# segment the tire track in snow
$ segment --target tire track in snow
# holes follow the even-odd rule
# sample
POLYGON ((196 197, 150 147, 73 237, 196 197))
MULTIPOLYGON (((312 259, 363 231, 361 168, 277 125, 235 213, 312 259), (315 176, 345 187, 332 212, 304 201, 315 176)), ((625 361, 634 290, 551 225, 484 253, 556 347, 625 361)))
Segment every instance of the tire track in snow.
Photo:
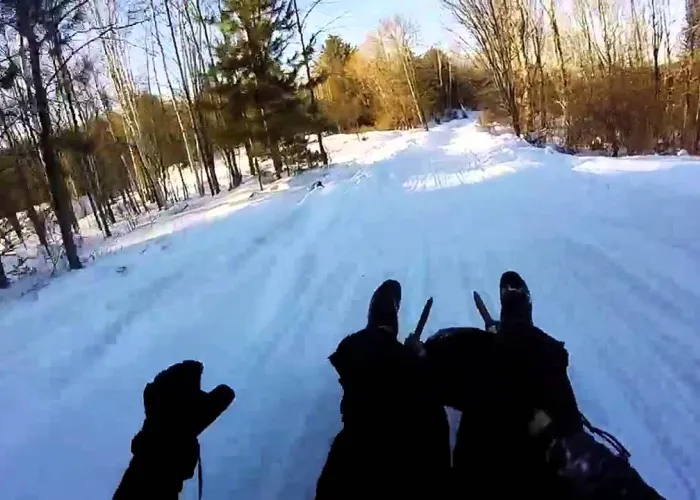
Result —
MULTIPOLYGON (((296 467, 294 458, 280 451, 290 450, 299 439, 303 440, 309 427, 307 414, 294 410, 300 401, 309 400, 308 394, 327 394, 325 377, 321 377, 301 394, 304 387, 310 384, 309 375, 318 370, 317 366, 327 369, 325 358, 331 351, 330 347, 321 354, 318 348, 318 324, 313 320, 319 316, 323 317, 323 305, 334 304, 344 289, 337 284, 348 282, 348 278, 355 275, 356 264, 335 260, 331 252, 333 244, 325 238, 330 228, 343 225, 352 218, 352 212, 336 201, 331 207, 326 205, 321 192, 297 222, 288 242, 282 245, 279 240, 274 247, 287 249, 286 253, 269 266, 269 274, 259 292, 271 300, 265 320, 249 337, 255 341, 240 347, 246 351, 246 366, 237 366, 244 378, 239 378, 237 387, 240 397, 245 398, 247 388, 256 386, 275 387, 275 391, 268 394, 256 394, 238 414, 241 425, 250 429, 245 435, 236 438, 236 449, 253 450, 260 458, 259 466, 252 468, 244 456, 224 458, 239 480, 231 481, 231 473, 224 476, 215 475, 210 482, 219 493, 234 495, 253 490, 258 492, 261 498, 273 498, 285 469, 296 467)), ((310 478, 308 469, 304 474, 304 484, 315 483, 316 470, 310 478)), ((335 414, 327 413, 324 419, 335 422, 335 414)), ((348 192, 338 191, 335 196, 348 196, 348 192)), ((335 325, 329 324, 325 326, 331 331, 335 325)), ((231 429, 231 433, 238 433, 239 429, 231 429)), ((297 470, 296 476, 304 473, 297 470)), ((288 486, 295 490, 294 483, 288 486)))
POLYGON ((164 291, 174 286, 182 277, 182 271, 172 274, 166 275, 151 282, 146 286, 129 295, 128 300, 121 314, 106 325, 90 343, 80 348, 77 352, 72 351, 70 356, 59 366, 54 366, 51 371, 51 381, 52 389, 60 392, 80 377, 88 376, 91 369, 119 339, 127 327, 139 317, 148 313, 150 308, 164 291))
MULTIPOLYGON (((632 409, 632 414, 625 419, 629 428, 620 428, 617 434, 636 433, 634 441, 654 441, 656 445, 646 449, 632 449, 632 462, 643 467, 640 472, 649 479, 664 473, 657 458, 655 469, 645 470, 650 457, 638 462, 640 454, 657 452, 663 456, 663 466, 673 471, 672 476, 664 478, 663 483, 669 483, 672 478, 681 482, 682 488, 693 499, 696 495, 695 485, 688 479, 698 467, 697 458, 689 455, 684 450, 700 447, 697 436, 688 435, 687 439, 696 441, 696 445, 689 447, 687 442, 677 442, 667 422, 689 420, 689 428, 697 428, 700 417, 697 412, 698 388, 696 373, 687 370, 668 354, 666 342, 659 342, 654 332, 664 330, 661 324, 645 311, 645 306, 635 307, 635 303, 644 304, 656 303, 644 299, 631 300, 637 288, 644 285, 618 265, 610 262, 599 249, 588 245, 582 247, 570 239, 567 254, 569 258, 570 272, 582 285, 589 297, 595 297, 600 310, 596 313, 607 322, 596 330, 596 338, 590 338, 588 343, 600 361, 600 367, 609 373, 611 380, 622 389, 616 395, 619 410, 620 399, 632 409), (665 408, 648 402, 648 391, 672 391, 676 395, 674 407, 665 408), (639 366, 653 367, 653 373, 643 373, 646 383, 640 381, 640 375, 633 366, 623 367, 617 355, 624 352, 627 359, 631 350, 639 366), (605 284, 599 283, 602 265, 609 280, 605 284), (630 428, 637 424, 644 427, 640 432, 630 428), (677 381, 682 381, 687 385, 680 387, 677 381)), ((612 405, 603 411, 610 411, 612 405)))

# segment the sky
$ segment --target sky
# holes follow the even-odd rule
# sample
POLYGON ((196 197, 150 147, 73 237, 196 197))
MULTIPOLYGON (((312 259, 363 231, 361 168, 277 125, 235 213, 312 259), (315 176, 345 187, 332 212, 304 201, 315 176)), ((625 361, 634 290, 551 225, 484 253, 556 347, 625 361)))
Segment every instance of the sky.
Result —
MULTIPOLYGON (((420 48, 428 48, 433 45, 439 45, 449 49, 456 37, 446 29, 454 26, 450 14, 442 6, 440 0, 322 0, 321 4, 317 7, 309 18, 309 28, 314 29, 324 29, 324 33, 338 35, 354 45, 360 45, 366 38, 368 33, 376 29, 382 19, 390 18, 397 14, 412 21, 419 27, 420 48)), ((310 4, 310 0, 302 0, 298 6, 302 11, 310 4)), ((326 37, 321 35, 321 41, 326 37)))

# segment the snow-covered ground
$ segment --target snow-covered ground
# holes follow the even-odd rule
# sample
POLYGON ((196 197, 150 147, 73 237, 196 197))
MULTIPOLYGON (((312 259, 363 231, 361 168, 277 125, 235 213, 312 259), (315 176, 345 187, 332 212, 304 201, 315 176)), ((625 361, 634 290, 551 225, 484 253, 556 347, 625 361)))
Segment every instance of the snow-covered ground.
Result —
MULTIPOLYGON (((482 325, 470 297, 477 289, 496 310, 498 277, 506 268, 518 269, 532 286, 537 324, 568 344, 572 361, 571 375, 584 410, 594 423, 616 434, 632 451, 632 462, 652 485, 670 499, 700 498, 700 161, 696 158, 581 159, 532 148, 508 134, 492 138, 467 120, 438 126, 430 131, 383 132, 327 138, 336 167, 288 180, 249 200, 250 191, 237 191, 165 215, 153 224, 109 242, 85 270, 60 276, 40 291, 0 303, 0 498, 109 498, 130 457, 129 445, 142 420, 141 390, 159 369, 188 357, 205 362, 204 386, 227 382, 237 390, 237 402, 202 438, 205 498, 310 499, 330 441, 339 428, 339 383, 326 358, 343 336, 363 326, 370 292, 385 278, 397 278, 405 285, 401 316, 406 333, 416 322, 427 295, 436 297, 428 331, 452 325, 482 325), (320 175, 326 188, 309 191, 306 186, 320 175)), ((197 486, 189 484, 185 496, 194 499, 197 486)))

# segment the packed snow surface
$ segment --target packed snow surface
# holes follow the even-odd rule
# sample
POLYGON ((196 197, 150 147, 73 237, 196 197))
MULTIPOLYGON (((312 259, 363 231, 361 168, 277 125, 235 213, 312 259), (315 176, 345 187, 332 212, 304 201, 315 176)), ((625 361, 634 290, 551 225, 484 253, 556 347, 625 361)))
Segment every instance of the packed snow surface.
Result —
MULTIPOLYGON (((108 242, 85 270, 61 276, 42 289, 19 298, 9 295, 0 302, 0 499, 109 498, 130 458, 130 439, 142 423, 142 387, 163 367, 189 357, 205 362, 204 386, 227 382, 237 390, 237 402, 201 438, 206 499, 310 499, 331 439, 340 428, 338 380, 326 358, 342 337, 362 327, 370 294, 383 279, 396 278, 405 286, 401 315, 404 335, 415 325, 426 297, 436 298, 428 329, 482 324, 470 296, 477 289, 497 313, 497 281, 505 269, 519 270, 532 287, 536 324, 567 343, 572 358, 571 376, 583 409, 594 423, 616 434, 632 451, 632 463, 665 497, 677 499, 700 498, 700 159, 691 157, 577 158, 531 147, 511 135, 490 136, 467 119, 424 130, 335 136, 326 139, 335 167, 284 181, 249 199, 255 185, 163 215, 149 226, 108 242), (307 189, 320 176, 325 188, 307 189)), ((186 498, 196 497, 196 484, 187 484, 186 498)))

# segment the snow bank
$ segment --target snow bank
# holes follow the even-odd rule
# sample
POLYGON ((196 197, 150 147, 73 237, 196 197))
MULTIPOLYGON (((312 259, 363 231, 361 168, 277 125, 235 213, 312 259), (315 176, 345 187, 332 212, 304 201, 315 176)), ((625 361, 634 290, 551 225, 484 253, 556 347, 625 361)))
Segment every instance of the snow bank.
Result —
POLYGON ((593 160, 587 160, 581 163, 574 168, 575 171, 606 175, 625 173, 644 172, 651 172, 679 167, 685 167, 698 168, 698 163, 697 159, 693 159, 669 157, 655 156, 641 156, 620 158, 600 157, 593 160))

